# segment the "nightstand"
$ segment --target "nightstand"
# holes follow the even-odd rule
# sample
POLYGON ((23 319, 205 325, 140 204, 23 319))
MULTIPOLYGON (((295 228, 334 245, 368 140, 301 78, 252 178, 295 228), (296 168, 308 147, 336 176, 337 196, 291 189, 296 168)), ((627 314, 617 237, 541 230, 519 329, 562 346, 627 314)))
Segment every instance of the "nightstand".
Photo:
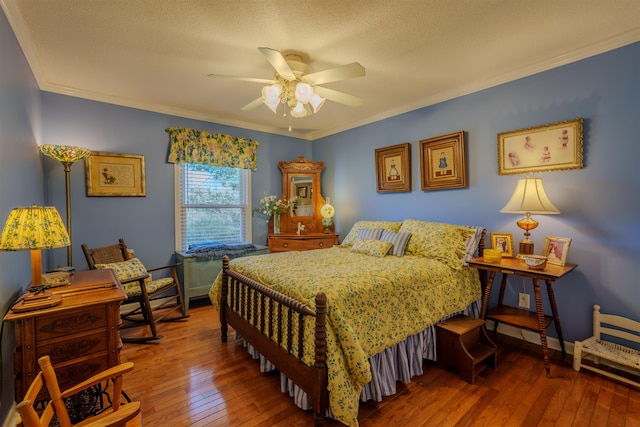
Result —
POLYGON ((539 332, 546 374, 550 378, 550 366, 546 332, 546 328, 553 322, 555 327, 563 354, 566 354, 558 311, 552 286, 553 282, 559 279, 574 270, 578 266, 574 264, 567 264, 563 266, 549 264, 542 270, 532 270, 523 261, 513 258, 504 258, 498 263, 485 262, 482 257, 469 260, 469 266, 489 272, 489 277, 484 291, 481 318, 494 320, 496 324, 500 322, 517 327, 539 332), (503 304, 506 282, 509 275, 531 278, 534 292, 536 312, 507 306, 503 304), (502 273, 502 277, 499 298, 499 305, 488 310, 488 304, 493 282, 497 272, 502 273), (547 288, 547 292, 553 316, 544 315, 539 281, 545 281, 547 288))

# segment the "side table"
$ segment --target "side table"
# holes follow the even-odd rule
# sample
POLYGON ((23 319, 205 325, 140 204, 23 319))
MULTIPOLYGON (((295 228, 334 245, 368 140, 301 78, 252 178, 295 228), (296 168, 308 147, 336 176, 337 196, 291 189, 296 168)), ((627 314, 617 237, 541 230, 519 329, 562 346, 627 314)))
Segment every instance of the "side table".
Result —
POLYGON ((72 275, 70 284, 49 289, 52 295, 61 301, 56 305, 23 311, 10 311, 3 319, 14 323, 16 347, 14 352, 15 398, 17 402, 21 401, 25 392, 34 379, 39 369, 37 361, 42 355, 49 355, 55 367, 61 389, 64 389, 95 374, 120 363, 120 349, 122 345, 119 332, 120 322, 120 305, 126 298, 123 288, 111 270, 78 271, 72 275))
POLYGON ((552 286, 553 282, 574 270, 578 266, 574 264, 567 264, 563 266, 549 264, 542 270, 532 270, 524 262, 514 258, 504 258, 498 263, 485 262, 483 257, 470 260, 469 266, 489 272, 489 277, 484 291, 481 316, 482 319, 493 319, 496 323, 500 322, 517 327, 539 332, 546 374, 550 378, 550 366, 546 332, 546 328, 553 322, 557 332, 563 354, 566 354, 558 311, 552 286), (531 278, 534 292, 536 312, 508 306, 503 304, 506 282, 509 275, 531 278), (499 298, 499 305, 488 310, 488 304, 493 282, 498 272, 502 273, 502 277, 499 298), (546 283, 548 297, 552 311, 552 316, 544 315, 539 280, 546 283))

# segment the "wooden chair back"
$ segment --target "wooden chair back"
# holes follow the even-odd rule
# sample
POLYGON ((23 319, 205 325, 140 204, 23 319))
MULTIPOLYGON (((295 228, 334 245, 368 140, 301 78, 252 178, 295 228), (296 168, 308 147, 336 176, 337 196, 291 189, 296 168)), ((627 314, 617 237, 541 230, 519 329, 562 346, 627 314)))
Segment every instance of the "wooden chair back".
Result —
POLYGON ((82 426, 105 426, 132 426, 141 425, 140 408, 140 402, 131 402, 121 405, 122 395, 123 374, 133 369, 133 363, 129 362, 109 369, 98 374, 63 392, 60 390, 56 375, 49 356, 43 356, 38 361, 41 369, 27 391, 23 400, 17 406, 17 410, 20 415, 17 422, 17 427, 47 427, 52 425, 52 419, 56 416, 59 427, 73 427, 64 400, 69 397, 96 384, 113 379, 113 392, 111 408, 82 421, 82 426), (40 414, 34 409, 34 404, 45 387, 48 392, 50 399, 40 414))
POLYGON ((86 244, 82 244, 82 248, 86 259, 90 269, 95 269, 95 264, 107 264, 125 261, 129 259, 129 253, 126 245, 123 239, 121 237, 118 244, 95 248, 89 248, 86 244))

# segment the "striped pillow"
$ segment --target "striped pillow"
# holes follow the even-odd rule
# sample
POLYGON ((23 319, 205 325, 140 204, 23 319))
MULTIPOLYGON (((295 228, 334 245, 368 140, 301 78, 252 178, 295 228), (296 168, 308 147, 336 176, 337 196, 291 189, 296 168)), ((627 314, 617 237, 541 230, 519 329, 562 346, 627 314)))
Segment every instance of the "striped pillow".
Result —
POLYGON ((357 232, 357 238, 379 240, 384 230, 383 228, 374 228, 372 229, 359 229, 357 232))
POLYGON ((393 232, 383 231, 380 238, 381 241, 387 241, 392 243, 393 245, 389 252, 390 255, 401 257, 404 253, 411 234, 410 232, 393 232))

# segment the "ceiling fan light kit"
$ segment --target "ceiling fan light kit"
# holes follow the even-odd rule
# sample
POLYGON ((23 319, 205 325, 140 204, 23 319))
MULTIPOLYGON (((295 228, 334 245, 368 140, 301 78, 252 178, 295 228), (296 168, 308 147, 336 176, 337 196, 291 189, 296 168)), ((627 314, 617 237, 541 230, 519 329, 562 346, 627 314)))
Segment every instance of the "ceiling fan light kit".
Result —
MULTIPOLYGON (((312 73, 309 65, 304 62, 302 55, 293 53, 284 55, 279 51, 261 46, 260 51, 275 69, 275 74, 273 80, 254 78, 209 74, 210 77, 225 78, 268 84, 262 88, 261 97, 242 107, 244 111, 250 110, 264 104, 276 114, 279 104, 284 104, 289 107, 289 116, 297 118, 309 116, 318 112, 327 99, 353 107, 362 105, 362 100, 351 95, 319 86, 323 84, 351 78, 365 76, 365 69, 357 62, 314 73, 312 73)), ((285 109, 284 116, 288 115, 285 109)))

